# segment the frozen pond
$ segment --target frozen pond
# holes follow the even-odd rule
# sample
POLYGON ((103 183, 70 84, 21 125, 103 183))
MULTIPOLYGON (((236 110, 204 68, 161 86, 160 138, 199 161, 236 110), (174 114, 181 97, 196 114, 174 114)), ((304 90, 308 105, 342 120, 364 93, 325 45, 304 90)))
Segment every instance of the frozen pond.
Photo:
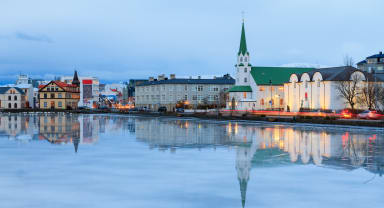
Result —
POLYGON ((112 115, 93 115, 39 114, 35 115, 3 114, 0 118, 0 207, 9 208, 87 208, 154 207, 158 208, 237 207, 320 207, 366 207, 375 208, 384 206, 384 141, 383 130, 364 128, 359 129, 299 126, 255 123, 230 122, 192 119, 136 117, 112 115))

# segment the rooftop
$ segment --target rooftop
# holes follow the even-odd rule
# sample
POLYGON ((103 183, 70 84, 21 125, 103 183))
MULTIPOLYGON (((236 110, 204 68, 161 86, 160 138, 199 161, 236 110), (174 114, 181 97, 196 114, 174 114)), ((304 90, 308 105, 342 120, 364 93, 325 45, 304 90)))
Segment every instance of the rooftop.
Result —
POLYGON ((149 80, 143 83, 138 84, 135 86, 146 86, 150 85, 167 84, 235 84, 235 80, 229 75, 225 75, 222 77, 218 77, 211 79, 197 79, 187 78, 189 79, 184 78, 180 78, 168 79, 158 80, 154 79, 153 81, 149 81, 149 80))
POLYGON ((287 67, 252 67, 250 72, 257 85, 282 85, 287 82, 288 82, 291 75, 292 74, 300 74, 306 72, 308 72, 314 70, 314 68, 307 68, 287 67))

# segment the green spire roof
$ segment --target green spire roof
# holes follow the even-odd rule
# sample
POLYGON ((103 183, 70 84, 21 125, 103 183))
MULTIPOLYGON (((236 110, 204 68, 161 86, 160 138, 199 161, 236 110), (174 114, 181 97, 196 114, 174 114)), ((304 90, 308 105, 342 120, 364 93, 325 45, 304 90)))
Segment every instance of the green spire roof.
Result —
POLYGON ((244 21, 242 24, 242 30, 240 44, 238 55, 242 54, 243 55, 248 54, 246 40, 245 34, 244 21))

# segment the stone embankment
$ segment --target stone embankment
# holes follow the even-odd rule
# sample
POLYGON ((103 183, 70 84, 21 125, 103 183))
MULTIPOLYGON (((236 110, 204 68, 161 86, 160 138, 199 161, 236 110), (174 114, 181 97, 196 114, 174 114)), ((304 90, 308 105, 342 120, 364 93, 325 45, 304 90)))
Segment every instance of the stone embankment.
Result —
POLYGON ((168 112, 164 113, 154 112, 141 112, 121 111, 113 109, 103 109, 91 110, 87 109, 71 110, 52 110, 30 109, 2 109, 0 113, 59 113, 86 114, 113 114, 136 115, 152 117, 160 117, 164 116, 175 117, 187 117, 204 119, 227 120, 246 120, 253 121, 276 122, 298 123, 313 124, 341 125, 356 126, 379 127, 384 127, 384 120, 371 120, 349 119, 340 119, 336 117, 326 116, 290 116, 258 114, 257 115, 253 114, 228 112, 219 112, 215 111, 207 112, 192 112, 184 113, 168 112))

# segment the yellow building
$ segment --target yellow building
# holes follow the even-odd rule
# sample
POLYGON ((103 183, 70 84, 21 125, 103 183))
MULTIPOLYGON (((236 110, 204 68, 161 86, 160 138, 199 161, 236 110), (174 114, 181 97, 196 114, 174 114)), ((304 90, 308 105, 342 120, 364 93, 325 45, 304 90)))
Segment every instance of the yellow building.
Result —
POLYGON ((39 105, 40 109, 77 109, 80 98, 80 83, 77 76, 76 70, 72 84, 68 84, 63 82, 57 81, 50 81, 47 85, 43 85, 39 86, 39 105))

